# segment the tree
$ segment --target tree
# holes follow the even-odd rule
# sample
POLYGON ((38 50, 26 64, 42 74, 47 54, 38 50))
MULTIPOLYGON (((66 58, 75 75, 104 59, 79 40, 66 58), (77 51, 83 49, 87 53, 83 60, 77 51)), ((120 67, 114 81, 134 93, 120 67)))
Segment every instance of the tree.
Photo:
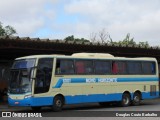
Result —
POLYGON ((16 34, 16 31, 12 26, 8 25, 4 27, 3 28, 1 21, 0 24, 0 36, 6 36, 4 35, 12 36, 10 35, 16 34))
POLYGON ((109 35, 104 28, 99 32, 100 42, 102 43, 104 43, 109 42, 107 40, 109 36, 109 35))
POLYGON ((132 46, 136 45, 136 41, 135 43, 134 38, 130 38, 130 33, 128 33, 125 38, 121 43, 124 45, 132 45, 132 46))
POLYGON ((104 27, 103 29, 102 29, 97 33, 92 32, 90 35, 90 41, 93 43, 98 42, 103 44, 104 43, 108 43, 112 42, 112 38, 110 36, 108 32, 107 33, 104 27))
POLYGON ((72 35, 67 37, 64 39, 64 40, 68 42, 69 41, 74 41, 74 36, 72 35))
POLYGON ((74 38, 74 35, 72 35, 67 37, 64 39, 64 40, 68 42, 68 41, 79 42, 90 42, 90 41, 84 38, 74 38))
POLYGON ((129 46, 127 45, 133 46, 147 47, 145 48, 150 47, 147 41, 146 42, 142 42, 136 43, 134 40, 134 38, 130 38, 130 33, 128 33, 125 38, 121 41, 115 42, 112 43, 115 45, 122 45, 129 46))
POLYGON ((108 43, 111 44, 116 45, 120 46, 118 45, 122 45, 129 46, 127 45, 133 46, 137 45, 135 41, 134 42, 134 38, 130 38, 130 33, 128 33, 125 38, 121 41, 121 40, 117 42, 113 42, 112 38, 111 38, 109 34, 109 39, 108 43))
POLYGON ((97 33, 92 32, 90 35, 90 41, 93 43, 95 43, 97 39, 97 33))
MULTIPOLYGON (((102 29, 101 34, 100 34, 102 39, 104 40, 102 41, 107 40, 107 43, 109 44, 121 46, 119 45, 129 46, 127 45, 132 46, 139 46, 143 48, 145 47, 146 48, 150 47, 150 46, 147 41, 145 42, 141 42, 137 43, 134 41, 134 37, 132 38, 130 37, 130 33, 127 33, 126 37, 124 39, 117 42, 113 41, 109 34, 108 35, 105 31, 104 33, 104 29, 102 29), (105 40, 104 38, 107 36, 107 37, 105 40), (109 40, 106 39, 108 38, 109 40)), ((103 41, 102 43, 104 43, 103 41)))
POLYGON ((139 46, 142 47, 146 47, 146 48, 150 47, 147 41, 145 42, 139 42, 139 46))
POLYGON ((1 26, 1 21, 0 24, 0 36, 4 36, 5 32, 5 29, 4 31, 2 24, 1 26))

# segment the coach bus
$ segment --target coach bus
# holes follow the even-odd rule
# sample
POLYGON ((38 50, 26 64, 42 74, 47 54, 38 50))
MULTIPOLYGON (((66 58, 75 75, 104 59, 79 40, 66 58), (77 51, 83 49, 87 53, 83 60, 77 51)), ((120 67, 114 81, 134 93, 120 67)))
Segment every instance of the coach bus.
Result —
POLYGON ((37 55, 22 57, 15 60, 11 69, 10 81, 8 97, 8 101, 10 106, 30 106, 34 110, 40 110, 44 106, 49 106, 55 111, 61 111, 64 105, 69 104, 87 103, 96 102, 100 103, 100 105, 105 105, 109 102, 116 102, 125 107, 131 105, 140 105, 141 100, 148 99, 159 98, 159 83, 158 66, 157 62, 155 58, 148 58, 144 57, 138 58, 114 57, 112 54, 94 53, 76 53, 70 56, 60 55, 37 55))

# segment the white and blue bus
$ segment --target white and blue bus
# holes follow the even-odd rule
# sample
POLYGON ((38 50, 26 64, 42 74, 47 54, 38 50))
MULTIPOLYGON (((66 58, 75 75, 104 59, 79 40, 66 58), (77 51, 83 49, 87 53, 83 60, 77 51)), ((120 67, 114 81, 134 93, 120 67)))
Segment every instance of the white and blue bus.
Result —
POLYGON ((109 102, 117 102, 122 105, 120 106, 139 105, 141 100, 148 99, 159 98, 159 83, 158 66, 156 58, 136 58, 114 57, 113 55, 100 53, 76 53, 70 56, 60 55, 37 55, 18 58, 15 60, 11 70, 8 101, 10 106, 30 106, 34 110, 38 110, 44 106, 49 106, 55 111, 61 111, 64 104, 71 104, 86 103, 97 102, 101 105, 105 105, 109 102))

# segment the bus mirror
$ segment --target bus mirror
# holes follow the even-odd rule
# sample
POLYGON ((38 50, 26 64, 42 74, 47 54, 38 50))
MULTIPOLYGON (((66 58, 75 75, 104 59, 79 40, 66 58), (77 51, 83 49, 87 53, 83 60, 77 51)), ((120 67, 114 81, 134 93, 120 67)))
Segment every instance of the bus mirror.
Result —
POLYGON ((35 69, 36 71, 37 67, 32 67, 30 70, 30 80, 34 80, 35 78, 35 69))

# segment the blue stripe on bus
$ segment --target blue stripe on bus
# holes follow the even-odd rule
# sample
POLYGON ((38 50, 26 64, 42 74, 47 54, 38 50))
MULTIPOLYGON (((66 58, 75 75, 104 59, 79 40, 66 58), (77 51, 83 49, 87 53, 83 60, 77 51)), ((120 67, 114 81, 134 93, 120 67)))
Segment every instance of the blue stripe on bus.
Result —
POLYGON ((99 80, 99 79, 103 79, 101 80, 105 79, 107 80, 107 79, 110 81, 104 82, 102 83, 114 82, 146 82, 157 81, 158 83, 159 79, 160 78, 153 77, 155 78, 60 78, 54 87, 53 85, 53 88, 59 88, 65 83, 101 83, 99 80), (91 81, 92 82, 86 82, 87 80, 87 79, 91 81))
MULTIPOLYGON (((67 96, 65 96, 65 100, 66 104, 71 104, 84 103, 99 102, 108 102, 117 101, 121 101, 123 93, 114 93, 110 94, 99 94, 83 95, 67 96)), ((159 96, 159 92, 160 91, 156 92, 156 96, 152 96, 151 97, 150 92, 142 92, 142 99, 149 99, 158 98, 159 96)), ((131 93, 131 100, 133 100, 133 93, 131 93)))
MULTIPOLYGON (((120 101, 122 98, 123 93, 113 93, 109 94, 97 94, 81 95, 70 96, 72 95, 63 96, 65 97, 65 104, 72 104, 83 103, 100 102, 118 101, 120 101)), ((9 96, 8 98, 8 101, 10 106, 48 106, 53 105, 53 102, 54 96, 49 96, 51 97, 32 97, 24 99, 19 100, 13 99, 12 100, 9 96), (20 104, 15 104, 15 102, 17 102, 20 104)), ((158 98, 159 96, 159 91, 156 91, 156 96, 152 96, 151 97, 150 92, 142 92, 142 99, 149 99, 158 98)), ((133 93, 131 93, 131 98, 133 101, 133 93)))
POLYGON ((61 80, 60 78, 59 80, 54 88, 60 88, 62 86, 63 82, 62 78, 61 80))
POLYGON ((10 106, 46 106, 54 104, 53 103, 53 96, 51 97, 33 97, 22 99, 10 99, 12 98, 8 97, 8 102, 10 106), (19 104, 14 104, 17 103, 19 104))

